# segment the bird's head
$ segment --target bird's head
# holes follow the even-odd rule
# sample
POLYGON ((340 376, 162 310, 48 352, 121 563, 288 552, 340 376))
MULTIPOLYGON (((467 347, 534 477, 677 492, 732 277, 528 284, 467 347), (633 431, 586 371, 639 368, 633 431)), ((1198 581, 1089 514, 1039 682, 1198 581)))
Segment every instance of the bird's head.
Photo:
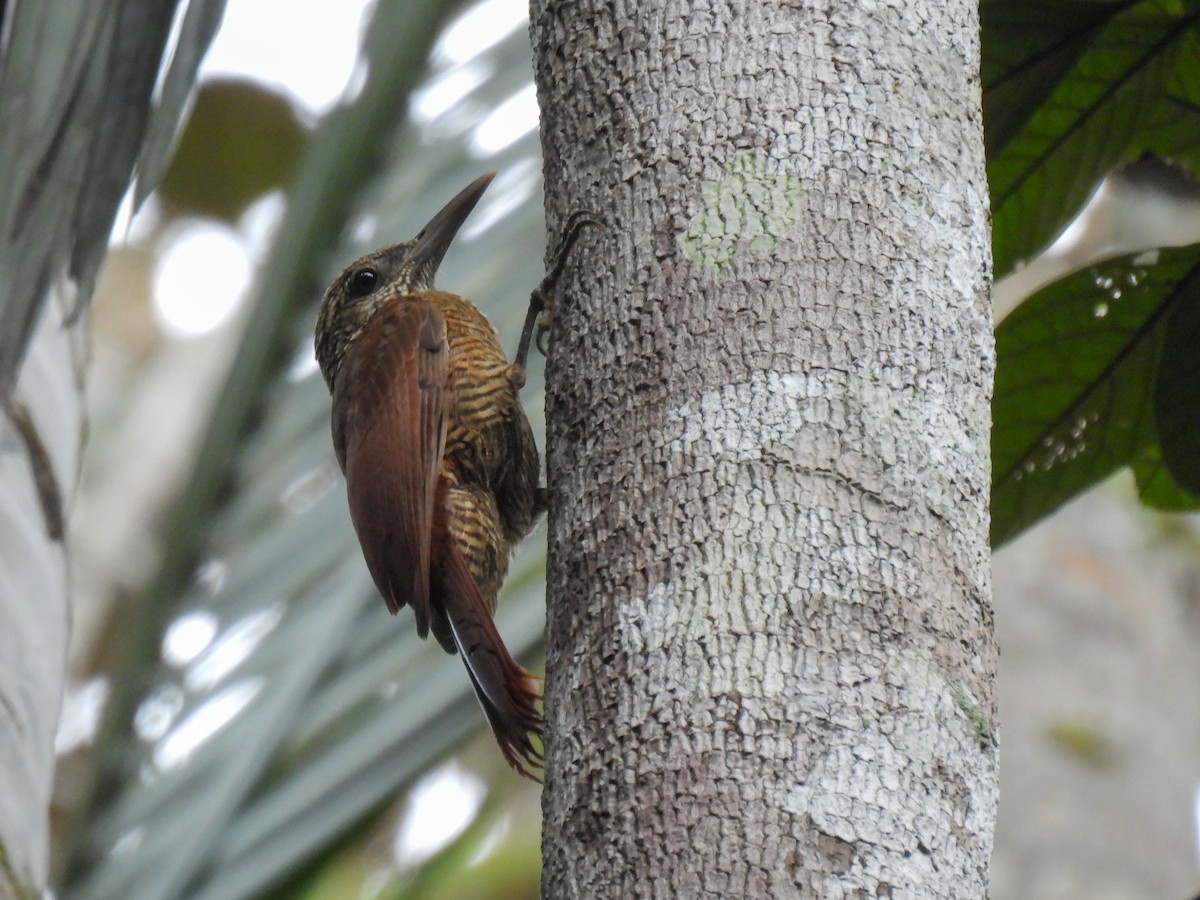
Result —
POLYGON ((375 251, 360 258, 342 272, 326 290, 318 316, 315 334, 315 348, 317 360, 328 387, 332 390, 337 371, 348 348, 361 333, 374 313, 389 300, 431 290, 436 271, 458 231, 494 177, 494 172, 479 177, 456 195, 411 240, 375 251))

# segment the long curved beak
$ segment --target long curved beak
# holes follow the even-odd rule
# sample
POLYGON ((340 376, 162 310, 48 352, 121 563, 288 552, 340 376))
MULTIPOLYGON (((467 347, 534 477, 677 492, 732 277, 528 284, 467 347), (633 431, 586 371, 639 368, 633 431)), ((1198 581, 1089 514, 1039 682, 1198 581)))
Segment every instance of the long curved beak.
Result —
POLYGON ((493 172, 479 177, 450 200, 421 230, 409 245, 409 258, 415 268, 432 278, 457 233, 495 176, 493 172))

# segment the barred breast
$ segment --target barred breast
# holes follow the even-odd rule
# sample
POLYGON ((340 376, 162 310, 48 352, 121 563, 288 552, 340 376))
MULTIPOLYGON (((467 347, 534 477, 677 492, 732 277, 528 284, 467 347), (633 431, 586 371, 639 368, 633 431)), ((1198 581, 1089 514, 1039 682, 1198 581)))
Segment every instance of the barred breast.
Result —
POLYGON ((483 594, 493 603, 506 575, 511 551, 530 531, 540 510, 538 500, 539 457, 529 423, 519 402, 516 372, 506 357, 494 328, 478 309, 459 296, 441 292, 429 292, 447 321, 450 375, 446 450, 441 471, 448 485, 451 527, 483 594))

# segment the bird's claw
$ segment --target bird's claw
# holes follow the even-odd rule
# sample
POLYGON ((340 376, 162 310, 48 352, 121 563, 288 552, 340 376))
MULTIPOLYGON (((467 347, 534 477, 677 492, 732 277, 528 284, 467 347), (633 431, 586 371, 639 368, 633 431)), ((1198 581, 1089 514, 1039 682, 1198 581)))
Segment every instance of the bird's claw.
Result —
POLYGON ((519 372, 524 373, 531 338, 543 356, 547 355, 549 326, 552 319, 555 293, 571 250, 586 227, 591 226, 600 228, 604 226, 603 220, 595 213, 589 210, 577 210, 568 217, 561 240, 552 257, 552 263, 548 271, 531 295, 529 308, 523 329, 515 363, 519 372))

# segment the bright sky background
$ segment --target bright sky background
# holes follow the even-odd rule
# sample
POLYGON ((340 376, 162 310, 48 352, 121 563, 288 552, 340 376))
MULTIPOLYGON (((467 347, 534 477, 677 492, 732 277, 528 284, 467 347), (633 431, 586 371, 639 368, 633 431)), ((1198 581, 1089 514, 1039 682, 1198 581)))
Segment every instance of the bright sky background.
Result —
POLYGON ((336 104, 353 75, 363 18, 368 0, 229 0, 221 28, 201 68, 201 79, 224 75, 249 76, 288 96, 297 106, 313 115, 325 113, 336 104))

